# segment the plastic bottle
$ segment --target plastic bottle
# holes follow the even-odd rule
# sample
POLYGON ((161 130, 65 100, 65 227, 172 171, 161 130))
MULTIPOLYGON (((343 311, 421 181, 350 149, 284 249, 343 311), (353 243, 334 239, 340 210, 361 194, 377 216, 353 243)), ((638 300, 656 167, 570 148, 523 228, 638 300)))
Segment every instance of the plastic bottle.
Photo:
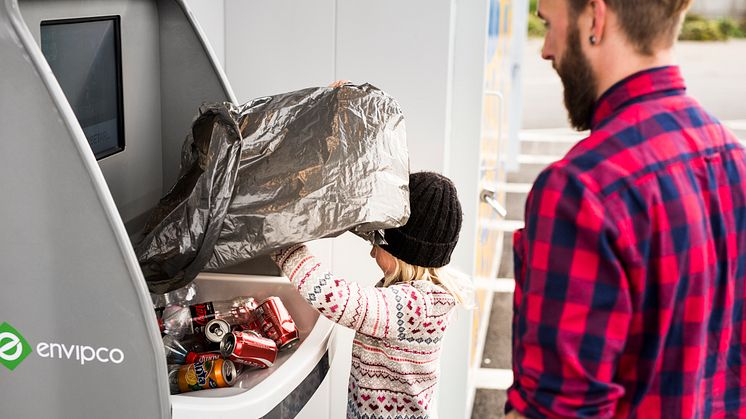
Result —
POLYGON ((219 346, 214 345, 211 347, 202 340, 193 335, 184 339, 178 339, 173 335, 164 335, 162 338, 167 364, 181 364, 192 363, 198 360, 203 360, 209 358, 220 358, 219 346))
POLYGON ((167 365, 168 369, 168 377, 170 389, 170 393, 172 395, 181 393, 178 383, 179 373, 181 367, 180 363, 176 365, 167 365))
POLYGON ((249 324, 252 311, 257 306, 253 297, 240 296, 233 299, 194 304, 187 307, 176 304, 172 304, 165 307, 156 309, 162 334, 172 335, 178 339, 188 334, 204 334, 204 328, 209 321, 216 318, 223 319, 233 326, 249 324))
POLYGON ((197 294, 197 284, 193 282, 183 287, 164 294, 150 294, 154 307, 164 307, 171 304, 177 304, 185 306, 191 304, 194 300, 197 294))

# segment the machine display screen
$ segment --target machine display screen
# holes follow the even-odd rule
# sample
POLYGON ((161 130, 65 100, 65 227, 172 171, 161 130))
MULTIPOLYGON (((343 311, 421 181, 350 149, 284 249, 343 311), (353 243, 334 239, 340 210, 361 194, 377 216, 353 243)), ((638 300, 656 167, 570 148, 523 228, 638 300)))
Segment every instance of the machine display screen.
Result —
POLYGON ((51 20, 41 22, 41 45, 42 51, 70 104, 97 159, 101 159, 124 150, 124 129, 122 93, 120 30, 120 16, 107 16, 91 18, 51 20))

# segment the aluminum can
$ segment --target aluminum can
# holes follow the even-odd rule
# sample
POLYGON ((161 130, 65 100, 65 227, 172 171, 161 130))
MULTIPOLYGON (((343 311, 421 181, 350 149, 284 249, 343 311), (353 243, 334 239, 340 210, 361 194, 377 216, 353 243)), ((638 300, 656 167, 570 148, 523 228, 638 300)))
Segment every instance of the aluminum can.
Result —
POLYGON ((221 300, 189 305, 189 312, 191 319, 192 332, 197 334, 204 333, 207 323, 213 319, 223 319, 233 326, 245 323, 250 319, 251 312, 256 306, 256 300, 252 297, 236 297, 230 300, 221 300))
POLYGON ((261 302, 252 314, 254 314, 250 328, 275 341, 279 350, 287 349, 293 346, 299 339, 299 333, 293 320, 279 297, 270 297, 261 302))
POLYGON ((231 330, 231 326, 227 320, 221 319, 212 319, 205 325, 204 334, 208 342, 217 343, 219 344, 227 334, 230 334, 231 330))
POLYGON ((251 331, 247 332, 241 331, 237 331, 225 336, 221 344, 221 352, 222 356, 240 364, 262 368, 268 368, 275 362, 278 350, 275 342, 271 339, 260 336, 258 333, 251 331))
POLYGON ((231 386, 235 381, 237 377, 237 372, 234 363, 229 360, 216 359, 196 362, 191 364, 185 364, 180 367, 176 376, 178 387, 181 392, 197 391, 198 390, 231 386))
POLYGON ((203 361, 221 359, 222 357, 219 352, 188 352, 185 357, 185 363, 188 364, 203 361))

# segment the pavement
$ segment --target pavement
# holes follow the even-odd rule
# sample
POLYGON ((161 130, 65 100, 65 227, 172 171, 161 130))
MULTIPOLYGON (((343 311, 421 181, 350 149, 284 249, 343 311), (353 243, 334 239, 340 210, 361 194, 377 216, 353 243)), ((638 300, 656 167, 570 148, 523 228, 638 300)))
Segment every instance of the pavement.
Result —
MULTIPOLYGON (((694 97, 712 114, 724 121, 746 121, 746 39, 721 42, 680 42, 676 48, 675 55, 687 84, 689 93, 694 97)), ((549 62, 542 59, 540 55, 542 44, 541 39, 529 39, 524 49, 523 68, 523 129, 568 127, 567 116, 562 100, 562 86, 559 78, 549 62)))

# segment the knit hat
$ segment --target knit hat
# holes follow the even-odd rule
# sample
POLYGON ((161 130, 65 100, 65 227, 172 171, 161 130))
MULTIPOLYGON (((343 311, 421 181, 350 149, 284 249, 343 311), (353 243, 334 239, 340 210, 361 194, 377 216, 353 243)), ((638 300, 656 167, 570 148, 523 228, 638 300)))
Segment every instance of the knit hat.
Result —
POLYGON ((439 174, 431 172, 417 172, 409 175, 409 190, 411 214, 406 224, 398 228, 386 229, 384 235, 387 244, 380 247, 397 258, 412 265, 424 267, 441 267, 449 263, 451 255, 457 243, 462 221, 462 212, 455 186, 451 180, 439 174))

